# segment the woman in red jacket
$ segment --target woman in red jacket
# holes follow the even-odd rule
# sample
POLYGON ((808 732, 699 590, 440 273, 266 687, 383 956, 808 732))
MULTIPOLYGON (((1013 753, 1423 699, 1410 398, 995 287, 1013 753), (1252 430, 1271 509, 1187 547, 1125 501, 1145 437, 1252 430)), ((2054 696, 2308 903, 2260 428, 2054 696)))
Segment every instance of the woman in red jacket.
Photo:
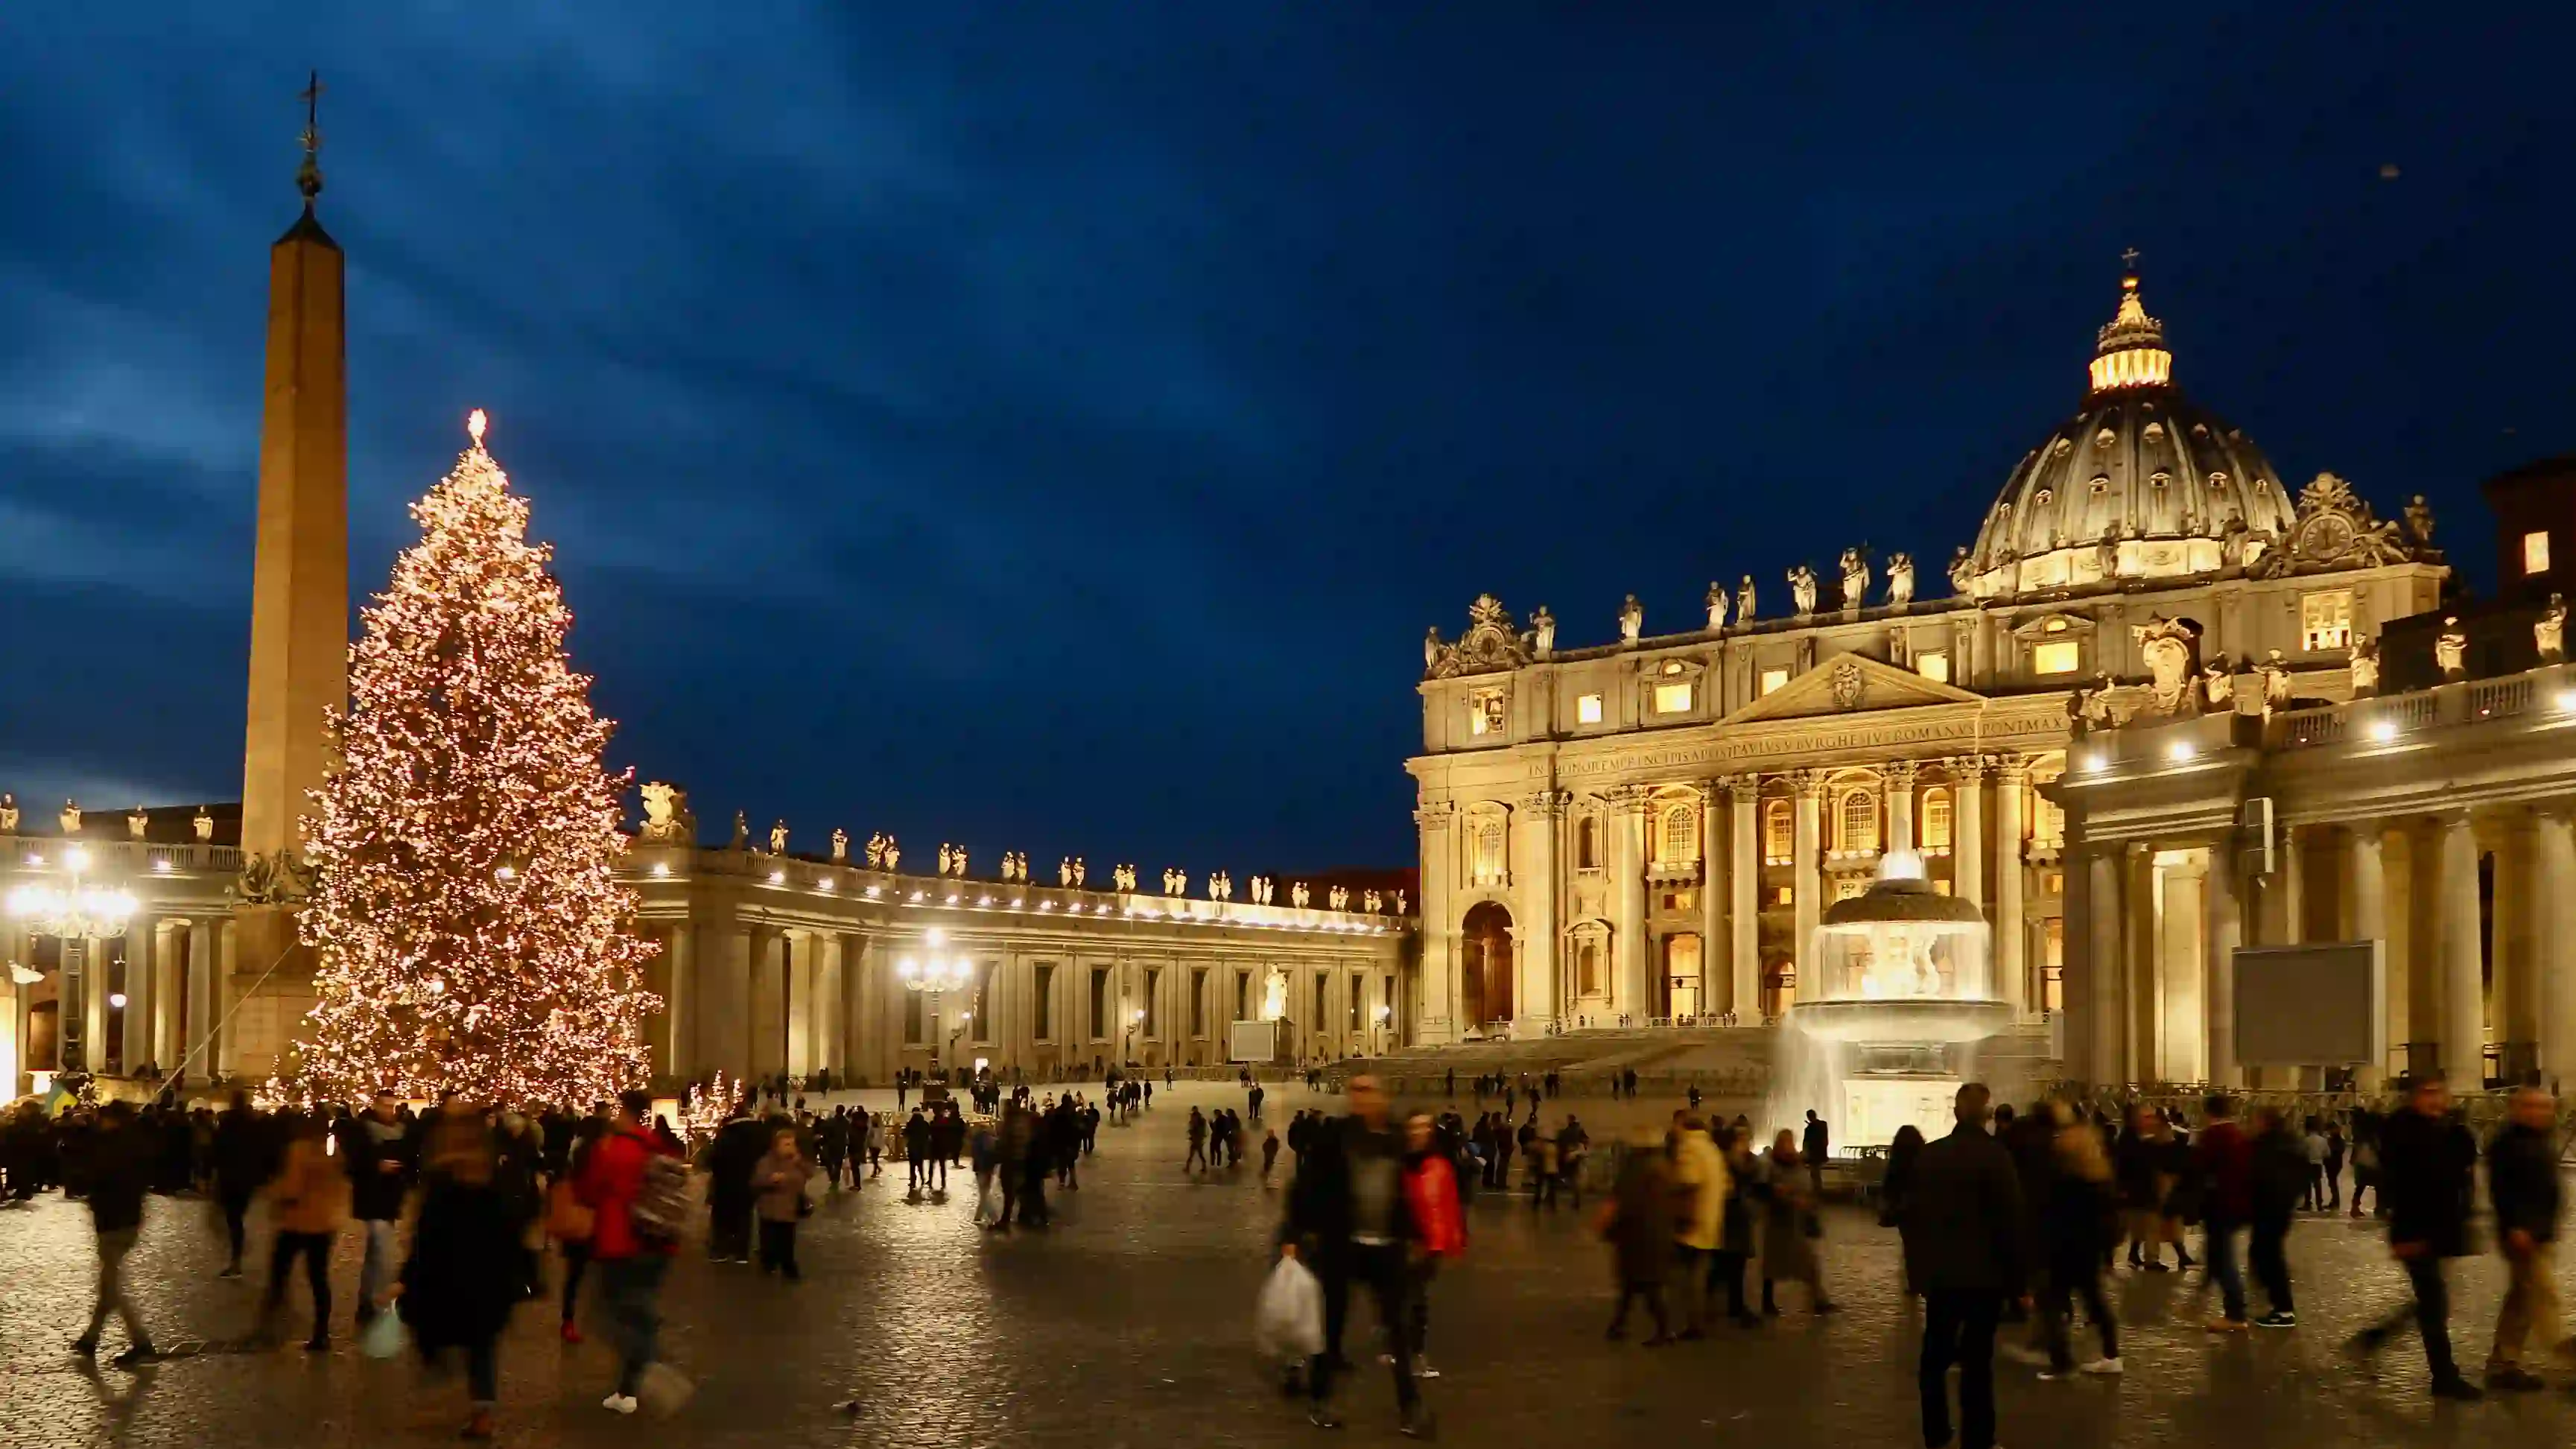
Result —
POLYGON ((1462 1256, 1467 1242, 1458 1179, 1451 1158, 1442 1150, 1432 1117, 1419 1111, 1407 1118, 1403 1187, 1417 1232, 1409 1262, 1413 1277, 1410 1295, 1416 1375, 1423 1378, 1439 1377, 1424 1354, 1428 1325, 1427 1292, 1441 1259, 1462 1256))

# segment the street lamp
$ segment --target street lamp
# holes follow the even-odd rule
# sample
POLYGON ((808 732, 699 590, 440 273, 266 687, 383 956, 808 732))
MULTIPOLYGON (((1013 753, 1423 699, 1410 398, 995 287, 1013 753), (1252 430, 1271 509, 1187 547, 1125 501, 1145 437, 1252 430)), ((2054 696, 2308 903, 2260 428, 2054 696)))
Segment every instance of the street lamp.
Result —
MULTIPOLYGON (((945 1042, 940 1027, 940 998, 943 992, 965 988, 971 978, 971 966, 964 958, 933 955, 926 958, 904 957, 897 963, 897 973, 907 990, 926 993, 932 1054, 931 1075, 936 1078, 942 1075, 941 1058, 945 1042)), ((928 938, 935 947, 944 941, 944 933, 934 930, 928 938)))
POLYGON ((32 935, 54 935, 62 940, 62 986, 59 1034, 61 1071, 68 1076, 85 1073, 86 966, 89 940, 121 937, 139 904, 129 892, 83 883, 92 859, 85 848, 75 845, 65 851, 60 862, 67 884, 27 883, 12 889, 6 900, 7 915, 24 923, 32 935))

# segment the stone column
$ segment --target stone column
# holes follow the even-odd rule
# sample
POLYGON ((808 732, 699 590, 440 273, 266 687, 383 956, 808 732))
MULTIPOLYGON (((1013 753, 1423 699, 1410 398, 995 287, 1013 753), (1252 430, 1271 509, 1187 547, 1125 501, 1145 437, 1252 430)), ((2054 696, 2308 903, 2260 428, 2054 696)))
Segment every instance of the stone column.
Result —
MULTIPOLYGON (((124 993, 127 999, 122 1019, 122 1058, 127 1076, 136 1075, 143 1065, 154 1060, 155 1039, 154 1015, 158 1002, 155 986, 155 925, 149 916, 139 913, 129 921, 125 936, 124 993)), ((165 1072, 170 1064, 160 1063, 165 1072)))
MULTIPOLYGON (((837 1080, 849 1070, 846 1046, 845 938, 837 931, 814 932, 813 989, 809 1015, 812 1062, 816 1070, 829 1069, 837 1080)), ((1002 987, 997 975, 993 995, 1002 987)))
POLYGON ((1911 760, 1899 760, 1884 766, 1883 775, 1886 804, 1887 828, 1883 849, 1887 851, 1913 850, 1917 841, 1914 823, 1915 794, 1919 774, 1917 763, 1911 760))
POLYGON ((786 972, 787 945, 784 933, 771 926, 753 926, 750 931, 750 949, 748 965, 749 1036, 747 1044, 747 1069, 755 1076, 770 1076, 786 1068, 786 1019, 788 1003, 786 972))
POLYGON ((2276 865, 2279 919, 2275 922, 2275 933, 2265 944, 2292 945, 2304 942, 2304 851, 2294 827, 2280 827, 2276 865))
POLYGON ((657 1072, 682 1082, 696 1075, 698 1058, 695 1031, 695 933, 686 917, 669 923, 662 934, 664 957, 659 977, 663 986, 663 1010, 655 1026, 653 1045, 657 1072))
POLYGON ((1732 990, 1731 945, 1725 938, 1725 875, 1722 865, 1727 825, 1727 782, 1714 779, 1702 782, 1703 809, 1700 832, 1701 882, 1699 894, 1701 951, 1700 1012, 1713 1013, 1722 1009, 1732 990))
POLYGON ((737 1080, 749 1074, 753 1065, 751 1034, 751 981, 755 957, 751 930, 728 916, 700 927, 698 946, 697 995, 700 1002, 698 1067, 707 1073, 721 1069, 737 1080))
POLYGON ((890 1074, 890 1058, 886 1045, 888 1026, 881 973, 882 967, 879 939, 873 932, 858 936, 846 977, 848 991, 852 999, 852 1070, 874 1085, 882 1085, 890 1074))
MULTIPOLYGON (((2029 778, 2027 761, 2015 756, 2003 761, 1997 779, 1994 839, 1996 844, 1994 930, 1995 967, 2001 996, 2019 1015, 2045 999, 2045 992, 2032 978, 2037 974, 2025 961, 2028 933, 2023 906, 2025 809, 2029 778)), ((2066 944, 2070 957, 2081 944, 2070 940, 2066 944)), ((2069 880, 2078 872, 2068 870, 2069 880)))
POLYGON ((2576 827, 2564 802, 2554 802, 2535 812, 2532 823, 2536 906, 2534 963, 2538 980, 2539 1065, 2547 1082, 2576 1081, 2576 827))
MULTIPOLYGON (((2530 816, 2517 812, 2497 818, 2492 873, 2489 1019, 2495 1039, 2512 1047, 2536 1044, 2540 1036, 2541 984, 2537 958, 2540 931, 2546 927, 2535 895, 2535 840, 2530 816)), ((2517 1067, 2509 1052, 2505 1066, 2509 1074, 2517 1067)))
MULTIPOLYGON (((2396 1006, 2404 1001, 2405 987, 2397 975, 2401 965, 2386 952, 2386 894, 2382 855, 2383 835, 2378 824, 2345 827, 2344 935, 2347 940, 2380 940, 2386 980, 2383 1010, 2390 1023, 2384 1034, 2390 1047, 2401 1043, 2404 1033, 2393 1024, 2400 1018, 2396 1006)), ((2365 1093, 2376 1089, 2385 1074, 2385 1057, 2356 1073, 2356 1086, 2365 1093)))
POLYGON ((1823 906, 1820 860, 1821 840, 1821 799, 1824 787, 1824 772, 1813 769, 1792 771, 1789 778, 1795 791, 1793 846, 1794 969, 1797 995, 1802 998, 1816 991, 1815 937, 1823 906))
POLYGON ((2090 1077, 2095 1086, 2119 1086, 2130 1080, 2124 1051, 2128 1010, 2120 982, 2123 958, 2125 853, 2120 846, 2089 848, 2086 861, 2088 934, 2085 968, 2085 1008, 2069 1025, 2085 1033, 2090 1077))
MULTIPOLYGON (((1447 802, 1427 802, 1414 815, 1419 835, 1422 900, 1421 970, 1423 1011, 1420 1026, 1423 1040, 1430 1045, 1456 1041, 1462 1029, 1458 974, 1458 913, 1453 902, 1456 866, 1455 805, 1447 802)), ((1078 1035, 1064 1035, 1069 1044, 1081 1041, 1078 1035)))
POLYGON ((1522 801, 1513 823, 1520 837, 1513 862, 1516 887, 1514 982, 1514 1031, 1517 1038, 1541 1036, 1564 1006, 1557 994, 1560 947, 1558 846, 1568 794, 1554 790, 1541 790, 1522 801))
POLYGON ((1750 774, 1731 778, 1727 783, 1732 793, 1732 823, 1728 886, 1732 940, 1730 953, 1731 985, 1730 1006, 1741 1025, 1761 1025, 1759 936, 1760 886, 1762 867, 1759 822, 1760 776, 1750 774))
POLYGON ((2241 939, 2235 854, 2231 846, 2221 843, 2210 846, 2204 889, 2205 961, 2204 994, 2205 1048, 2210 1083, 2223 1089, 2241 1086, 2237 1052, 2233 986, 2233 954, 2241 939))
POLYGON ((2124 857, 2124 951, 2120 976, 2124 1024, 2124 1060, 2130 1081, 2163 1076, 2160 949, 2161 927, 2154 852, 2146 843, 2128 844, 2124 857))
POLYGON ((784 1069, 793 1075, 803 1075, 814 1070, 813 1034, 816 1026, 813 1005, 816 975, 815 962, 817 936, 810 931, 781 932, 779 936, 783 1039, 782 1053, 784 1069))
POLYGON ((2470 813, 2461 810, 2442 815, 2437 822, 2439 873, 2438 898, 2441 980, 2440 1059, 2454 1092, 2475 1092, 2484 1081, 2484 985, 2480 937, 2479 850, 2470 813))
POLYGON ((1645 851, 1646 789, 1631 785, 1610 792, 1612 836, 1612 878, 1614 885, 1614 985, 1612 1007, 1614 1015, 1623 1014, 1641 1026, 1652 1011, 1647 945, 1646 856, 1645 851))
MULTIPOLYGON (((190 920, 186 968, 188 1001, 186 1029, 182 1049, 191 1077, 208 1077, 218 1070, 214 1029, 218 1019, 219 982, 222 971, 218 942, 220 923, 211 917, 190 920)), ((167 1068, 175 1074, 179 1064, 171 1063, 167 1068)))
MULTIPOLYGON (((1990 766, 1982 757, 1968 756, 1945 761, 1952 784, 1952 814, 1953 894, 1980 906, 1986 902, 1983 793, 1990 766)), ((1993 993, 1999 997, 2004 994, 1998 986, 1993 993)))
POLYGON ((184 1050, 182 1024, 185 1017, 183 943, 187 928, 185 921, 162 920, 153 924, 154 1002, 154 1042, 151 1056, 167 1074, 176 1072, 184 1050))

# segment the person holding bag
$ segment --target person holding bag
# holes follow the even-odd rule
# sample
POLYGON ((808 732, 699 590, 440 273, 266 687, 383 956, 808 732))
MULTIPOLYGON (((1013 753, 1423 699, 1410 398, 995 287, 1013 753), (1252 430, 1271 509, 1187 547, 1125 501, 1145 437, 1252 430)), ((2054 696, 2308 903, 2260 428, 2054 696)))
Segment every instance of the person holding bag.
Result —
POLYGON ((567 1152, 565 1168, 549 1189, 545 1230, 557 1245, 564 1264, 560 1309, 560 1338, 568 1345, 585 1341, 575 1318, 579 1289, 591 1259, 591 1246, 596 1227, 596 1211, 580 1200, 575 1183, 590 1153, 606 1129, 606 1124, 596 1116, 582 1120, 567 1152))
POLYGON ((748 1184, 754 1195, 758 1224, 760 1270, 764 1276, 776 1270, 792 1283, 801 1280, 795 1253, 796 1230, 800 1220, 812 1211, 804 1190, 814 1170, 800 1151, 793 1128, 781 1127, 772 1133, 768 1152, 753 1165, 748 1184))

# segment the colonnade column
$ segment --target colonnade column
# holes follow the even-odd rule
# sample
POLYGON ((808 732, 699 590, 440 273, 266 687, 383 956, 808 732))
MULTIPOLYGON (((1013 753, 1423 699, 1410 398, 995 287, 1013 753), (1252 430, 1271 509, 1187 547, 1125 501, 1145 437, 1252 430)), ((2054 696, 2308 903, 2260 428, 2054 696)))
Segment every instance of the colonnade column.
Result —
POLYGON ((1760 776, 1749 774, 1730 778, 1726 783, 1732 794, 1732 822, 1728 885, 1732 940, 1730 953, 1731 993, 1729 1005, 1742 1025, 1760 1025, 1759 888, 1762 867, 1758 821, 1760 776))
POLYGON ((1647 790, 1639 786, 1624 786, 1610 791, 1614 894, 1614 1014, 1626 1015, 1641 1025, 1652 1009, 1645 935, 1647 926, 1645 830, 1647 790))
POLYGON ((751 981, 754 959, 752 931, 731 919, 730 914, 700 927, 695 978, 701 1008, 697 1018, 698 1067, 710 1073, 720 1069, 738 1079, 751 1073, 751 981))
POLYGON ((1701 954, 1698 1011, 1710 1015, 1720 1010, 1732 991, 1732 943, 1724 939, 1726 895, 1725 854, 1728 784, 1719 778, 1701 781, 1703 808, 1700 835, 1702 874, 1699 894, 1701 954))
POLYGON ((2463 810, 2446 814, 2437 820, 2439 875, 2437 910, 2439 923, 2441 986, 2440 1054, 2444 1073, 2455 1092, 2479 1091, 2484 1081, 2484 1003, 2477 843, 2470 814, 2463 810))
POLYGON ((2001 763, 1997 780, 1995 896, 1993 939, 1999 993, 2018 1017, 2034 1001, 2045 1003, 2045 990, 2033 990, 2025 957, 2027 933, 2023 902, 2024 871, 2023 854, 2025 797, 2029 782, 2027 761, 2010 756, 2001 763))
POLYGON ((1887 805, 1888 831, 1884 849, 1891 851, 1915 849, 1917 841, 1914 818, 1915 793, 1919 774, 1917 763, 1911 760, 1899 760, 1886 766, 1882 771, 1887 805))
POLYGON ((1820 861, 1821 837, 1821 801, 1824 785, 1824 772, 1810 769, 1791 772, 1789 777, 1795 792, 1793 840, 1793 913, 1795 937, 1793 945, 1796 992, 1802 997, 1820 988, 1815 975, 1814 942, 1823 906, 1820 861))
POLYGON ((1559 997, 1558 840, 1569 795, 1559 790, 1540 790, 1523 801, 1515 820, 1521 843, 1512 860, 1517 908, 1515 912, 1514 997, 1515 1036, 1540 1036, 1565 1007, 1559 997))
MULTIPOLYGON (((1455 851, 1452 828, 1456 806, 1447 802, 1428 802, 1417 809, 1414 816, 1420 840, 1422 906, 1421 979, 1421 1037, 1425 1043, 1438 1044, 1458 1040, 1460 1002, 1457 977, 1457 925, 1452 904, 1455 851)), ((1061 1034, 1068 1043, 1080 1041, 1079 1034, 1061 1034)))
POLYGON ((811 1072, 817 1064, 813 1050, 814 1004, 819 933, 800 930, 780 933, 782 1044, 782 1068, 794 1076, 811 1072))
POLYGON ((812 998, 809 1014, 809 1037, 814 1068, 830 1070, 837 1079, 848 1070, 848 1059, 844 1053, 846 1015, 844 969, 846 939, 840 932, 827 930, 815 933, 812 998))
POLYGON ((2553 803, 2534 812, 2532 823, 2538 910, 2534 924, 2537 940, 2534 961, 2539 980, 2538 1022, 2539 1067, 2549 1080, 2576 1078, 2576 825, 2564 803, 2553 803))
POLYGON ((2241 941, 2235 855, 2233 847, 2223 842, 2210 846, 2204 888, 2205 963, 2204 994, 2205 1043, 2208 1079, 2217 1088, 2240 1086, 2233 990, 2233 953, 2241 941))
POLYGON ((1980 907, 1985 903, 1983 790, 1990 771, 1989 761, 1972 756, 1953 759, 1946 762, 1952 785, 1952 839, 1954 894, 1980 907))
POLYGON ((163 920, 153 923, 153 1044, 150 1057, 167 1073, 176 1073, 184 1051, 182 1025, 186 1012, 184 1000, 185 968, 182 943, 187 927, 184 921, 163 920))
POLYGON ((694 1035, 696 1004, 694 931, 685 918, 673 921, 663 937, 663 954, 658 978, 662 987, 662 1012, 654 1029, 652 1047, 661 1074, 685 1082, 696 1075, 698 1055, 694 1035))
MULTIPOLYGON (((2343 907, 2343 931, 2346 940, 2382 942, 2383 967, 2383 1014, 2385 1043, 2393 1047, 2404 1035, 2394 1027, 2399 1015, 2391 1005, 2405 1001, 2405 986, 2396 976, 2402 966, 2386 955, 2386 890, 2382 855, 2383 833, 2376 824, 2345 827, 2344 855, 2346 871, 2343 907)), ((2356 1074, 2356 1087, 2365 1093, 2376 1090, 2385 1072, 2385 1055, 2356 1074)))
POLYGON ((156 1041, 154 1016, 160 1004, 155 982, 155 923, 146 915, 138 914, 129 921, 125 935, 125 958, 123 988, 126 999, 122 1021, 121 1055, 126 1075, 134 1076, 145 1062, 153 1061, 156 1041))
POLYGON ((2512 1079, 2525 1067, 2512 1049, 2534 1050, 2539 1039, 2542 984, 2537 955, 2545 905, 2536 898, 2535 837, 2529 812, 2511 811, 2497 817, 2491 880, 2488 1016, 2495 1040, 2508 1047, 2502 1069, 2512 1079))
POLYGON ((2084 975, 2086 1008, 2074 1021, 2086 1034, 2089 1071, 2095 1086, 2118 1086, 2129 1080, 2123 1050, 2126 1038, 2126 1004, 2120 983, 2123 957, 2125 849, 2116 845, 2088 849, 2086 913, 2089 927, 2084 975))
MULTIPOLYGON (((218 922, 209 918, 189 921, 186 971, 187 1017, 181 1052, 192 1074, 211 1077, 218 1069, 214 1031, 218 1020, 219 986, 222 964, 219 959, 218 922)), ((166 1066, 175 1075, 180 1068, 176 1061, 166 1066)))

